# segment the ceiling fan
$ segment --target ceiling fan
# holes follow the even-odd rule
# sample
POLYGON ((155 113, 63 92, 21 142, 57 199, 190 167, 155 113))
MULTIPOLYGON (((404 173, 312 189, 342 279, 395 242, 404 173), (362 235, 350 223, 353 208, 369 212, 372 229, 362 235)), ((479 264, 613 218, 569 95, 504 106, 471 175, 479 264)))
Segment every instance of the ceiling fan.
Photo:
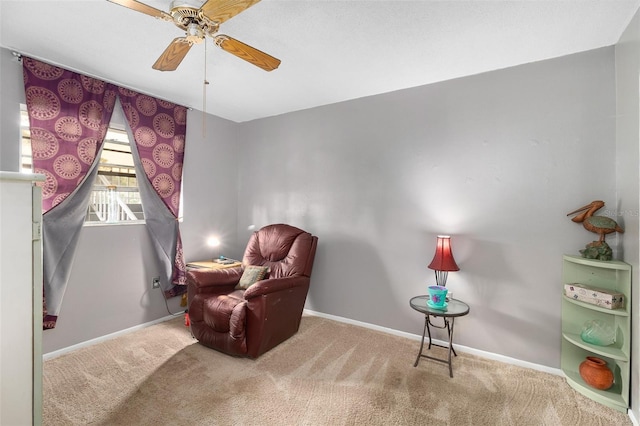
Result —
POLYGON ((161 71, 175 71, 190 49, 192 45, 204 42, 206 36, 211 37, 215 45, 228 52, 246 61, 267 71, 272 71, 280 65, 280 60, 261 51, 226 35, 218 34, 219 25, 260 1, 260 0, 188 0, 173 0, 169 12, 165 12, 135 0, 108 0, 108 1, 151 16, 173 23, 185 31, 185 36, 175 38, 151 67, 161 71))

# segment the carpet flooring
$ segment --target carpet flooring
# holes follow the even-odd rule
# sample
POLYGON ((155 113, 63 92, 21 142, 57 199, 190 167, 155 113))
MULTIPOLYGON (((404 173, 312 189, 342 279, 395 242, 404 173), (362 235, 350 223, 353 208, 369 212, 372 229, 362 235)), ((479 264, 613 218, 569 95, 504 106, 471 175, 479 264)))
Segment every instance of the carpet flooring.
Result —
MULTIPOLYGON (((571 389, 562 377, 461 353, 454 360, 454 378, 449 378, 447 365, 423 359, 415 369, 413 365, 419 345, 417 341, 313 316, 304 316, 299 332, 292 338, 255 360, 231 357, 197 344, 179 317, 44 362, 44 390, 43 425, 416 425, 531 425, 604 426, 632 424, 628 416, 592 401, 571 389)), ((434 348, 435 356, 445 356, 442 349, 434 348)))

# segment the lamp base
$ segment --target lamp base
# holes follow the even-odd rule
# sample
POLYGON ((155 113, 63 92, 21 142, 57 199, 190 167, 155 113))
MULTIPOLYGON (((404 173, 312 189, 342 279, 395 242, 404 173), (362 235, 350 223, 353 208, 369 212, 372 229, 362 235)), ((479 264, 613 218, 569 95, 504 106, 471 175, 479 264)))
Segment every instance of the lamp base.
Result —
POLYGON ((435 271, 436 284, 439 286, 446 287, 446 283, 448 275, 448 271, 441 271, 435 270, 434 273, 435 271))

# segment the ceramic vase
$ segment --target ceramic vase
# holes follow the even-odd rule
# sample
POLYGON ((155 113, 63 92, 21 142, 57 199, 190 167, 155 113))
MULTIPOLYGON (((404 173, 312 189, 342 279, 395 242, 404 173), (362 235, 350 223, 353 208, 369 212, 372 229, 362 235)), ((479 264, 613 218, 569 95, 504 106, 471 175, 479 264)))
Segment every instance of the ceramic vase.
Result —
POLYGON ((590 386, 600 390, 604 390, 608 389, 613 385, 614 379, 612 371, 608 368, 605 360, 597 357, 589 356, 579 365, 579 373, 583 380, 590 386))

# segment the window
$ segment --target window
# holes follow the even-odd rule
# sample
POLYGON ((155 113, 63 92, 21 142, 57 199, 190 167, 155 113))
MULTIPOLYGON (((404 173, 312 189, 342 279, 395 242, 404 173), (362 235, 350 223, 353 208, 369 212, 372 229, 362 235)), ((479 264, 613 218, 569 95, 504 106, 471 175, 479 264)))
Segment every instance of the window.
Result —
POLYGON ((86 222, 101 222, 114 223, 144 220, 143 212, 131 150, 127 133, 123 130, 112 128, 108 128, 98 166, 98 170, 87 212, 86 222))
MULTIPOLYGON (((85 224, 139 223, 144 219, 131 148, 126 130, 109 127, 107 132, 98 166, 98 171, 89 203, 85 220, 85 224)), ((28 115, 24 104, 21 109, 21 171, 32 173, 31 145, 28 115)))

